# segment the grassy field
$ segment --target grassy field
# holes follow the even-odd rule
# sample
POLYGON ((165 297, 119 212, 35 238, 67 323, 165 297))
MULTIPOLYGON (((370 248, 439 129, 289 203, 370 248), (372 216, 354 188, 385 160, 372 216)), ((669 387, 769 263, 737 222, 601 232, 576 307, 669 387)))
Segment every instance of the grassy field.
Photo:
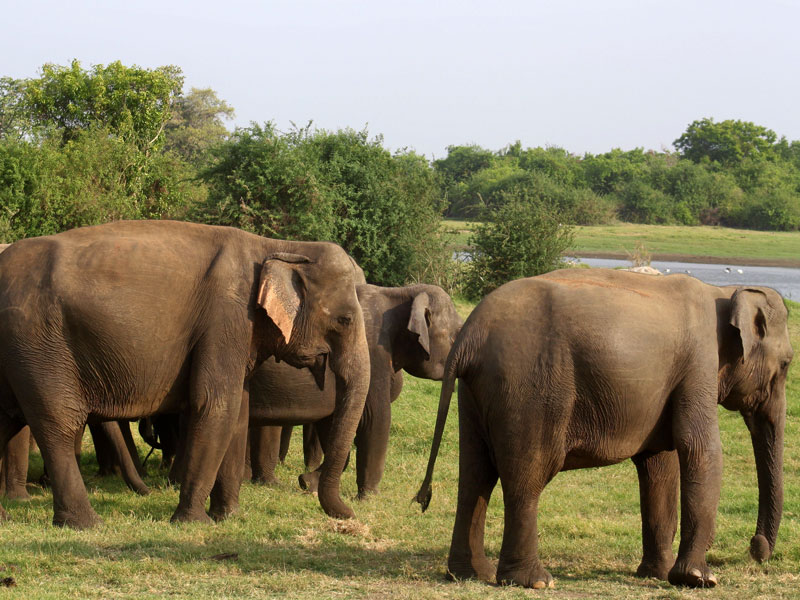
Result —
MULTIPOLYGON (((648 251, 654 255, 671 255, 679 257, 690 257, 747 258, 739 264, 749 264, 760 261, 783 263, 793 266, 800 266, 800 232, 769 232, 712 227, 637 225, 621 223, 609 226, 576 227, 575 243, 569 252, 579 256, 594 254, 614 255, 624 259, 633 252, 637 242, 643 243, 648 251)), ((463 221, 445 220, 443 225, 454 234, 454 246, 466 247, 475 223, 463 221)))
MULTIPOLYGON (((476 582, 447 583, 443 577, 454 514, 457 480, 457 412, 453 405, 436 470, 432 504, 424 515, 411 500, 424 474, 440 384, 407 377, 404 392, 394 406, 390 448, 381 495, 355 504, 355 476, 352 468, 343 477, 343 492, 355 505, 357 521, 339 522, 325 517, 315 497, 300 492, 295 481, 303 463, 296 438, 286 464, 278 469, 280 483, 277 487, 242 486, 240 514, 219 525, 171 525, 168 521, 179 496, 151 463, 148 482, 155 490, 146 498, 134 496, 115 478, 97 478, 91 447, 87 446, 82 467, 92 503, 106 523, 93 530, 80 532, 53 528, 51 493, 32 486, 33 499, 28 502, 4 502, 13 520, 0 525, 0 579, 13 576, 17 586, 0 589, 0 598, 76 598, 475 598, 688 598, 800 598, 800 453, 800 361, 795 362, 790 373, 785 466, 785 509, 775 555, 767 564, 757 565, 748 556, 748 544, 755 528, 757 505, 756 477, 748 432, 739 415, 719 409, 725 458, 723 491, 717 521, 717 536, 708 558, 721 584, 713 590, 687 590, 633 577, 641 549, 638 492, 635 469, 629 461, 615 466, 562 473, 545 489, 539 508, 540 555, 556 580, 556 589, 540 592, 515 588, 499 588, 476 582)), ((489 557, 497 559, 502 535, 502 494, 498 487, 489 510, 486 541, 489 557)), ((791 326, 794 347, 800 349, 800 304, 792 305, 791 326)), ((41 471, 41 459, 34 457, 34 475, 41 471)), ((459 308, 466 313, 471 307, 461 302, 459 308)))

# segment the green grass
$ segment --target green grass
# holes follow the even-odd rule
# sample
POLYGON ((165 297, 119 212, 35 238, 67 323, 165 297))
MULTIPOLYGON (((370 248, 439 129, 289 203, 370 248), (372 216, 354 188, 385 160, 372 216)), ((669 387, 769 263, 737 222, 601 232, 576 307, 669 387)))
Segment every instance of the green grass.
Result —
MULTIPOLYGON (((153 466, 147 481, 155 491, 145 499, 128 492, 117 478, 96 478, 89 446, 82 466, 92 503, 105 524, 88 532, 53 528, 51 494, 35 487, 31 502, 4 502, 13 520, 0 525, 0 578, 15 577, 17 587, 0 591, 2 598, 314 598, 593 598, 736 598, 799 598, 800 591, 800 453, 800 360, 790 369, 785 468, 785 508, 775 556, 764 566, 749 560, 748 545, 755 528, 757 505, 756 475, 747 430, 739 415, 719 409, 725 457, 724 478, 715 542, 707 556, 721 584, 715 590, 694 591, 674 588, 662 582, 634 578, 641 547, 637 479, 631 461, 609 467, 560 473, 544 492, 539 508, 540 556, 556 579, 556 589, 548 592, 493 587, 477 582, 450 583, 442 580, 454 516, 457 485, 457 412, 453 403, 436 469, 432 504, 424 515, 411 500, 424 474, 440 384, 407 377, 403 394, 394 406, 390 449, 381 494, 356 504, 355 476, 352 467, 343 477, 343 493, 355 507, 358 521, 344 525, 325 516, 314 497, 301 492, 295 482, 302 465, 299 439, 295 439, 286 465, 278 467, 279 486, 269 488, 245 484, 242 489, 240 514, 219 525, 171 525, 168 521, 179 497, 153 466)), ((486 541, 489 557, 498 558, 503 524, 502 495, 499 486, 489 508, 486 541)), ((791 331, 794 346, 800 349, 800 304, 792 304, 791 331)), ((41 460, 35 459, 33 471, 41 471, 41 460)))
MULTIPOLYGON (((745 257, 750 260, 782 261, 800 267, 800 232, 770 232, 713 227, 666 226, 654 225, 638 225, 622 223, 608 226, 576 226, 575 242, 568 254, 600 253, 619 256, 624 258, 632 254, 637 242, 642 242, 651 254, 701 257, 738 258, 745 257)), ((443 227, 453 233, 453 245, 458 248, 468 247, 470 234, 477 223, 450 219, 443 221, 443 227)))

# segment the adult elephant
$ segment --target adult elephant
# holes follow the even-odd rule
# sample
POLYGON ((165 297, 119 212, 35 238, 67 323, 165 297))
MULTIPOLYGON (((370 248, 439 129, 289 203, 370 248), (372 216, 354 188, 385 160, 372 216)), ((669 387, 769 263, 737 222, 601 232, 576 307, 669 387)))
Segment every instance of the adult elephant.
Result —
MULTIPOLYGON (((400 394, 403 383, 403 370, 417 377, 438 380, 442 378, 446 358, 462 322, 449 295, 436 285, 417 285, 395 288, 388 288, 371 285, 359 285, 356 289, 363 313, 370 358, 370 382, 366 403, 355 435, 357 484, 359 499, 377 491, 384 471, 391 420, 391 404, 400 394)), ((332 429, 335 400, 332 386, 327 384, 321 391, 307 370, 295 369, 268 359, 256 371, 250 384, 250 460, 253 481, 274 482, 274 469, 279 457, 281 426, 314 423, 326 456, 338 442, 332 429)), ((320 474, 318 470, 300 476, 301 486, 316 492, 320 474)))
POLYGON ((459 426, 460 446, 458 502, 448 567, 455 576, 490 579, 496 574, 483 549, 486 506, 499 476, 504 491, 505 525, 496 581, 545 588, 553 580, 537 558, 537 501, 543 488, 559 471, 617 463, 631 457, 639 473, 644 555, 637 573, 691 586, 712 586, 717 583, 704 558, 712 540, 721 482, 722 456, 716 404, 741 412, 751 434, 758 474, 759 514, 750 554, 759 561, 771 556, 782 512, 782 464, 786 373, 793 354, 787 327, 787 311, 778 292, 762 287, 714 287, 683 275, 656 277, 598 269, 565 270, 508 283, 487 296, 469 316, 448 358, 427 476, 416 498, 425 508, 430 500, 430 481, 455 378, 459 378, 459 426), (673 557, 678 482, 680 482, 681 539, 677 560, 673 557))
POLYGON ((99 521, 91 506, 71 450, 74 437, 87 420, 135 419, 162 412, 184 412, 187 416, 187 455, 178 504, 172 521, 209 521, 204 502, 211 494, 210 515, 220 520, 237 508, 245 446, 250 373, 270 355, 300 367, 309 367, 322 379, 327 362, 335 375, 337 406, 334 417, 338 447, 330 454, 320 486, 320 504, 330 516, 349 517, 354 513, 339 497, 339 478, 363 407, 369 382, 368 359, 362 314, 355 293, 353 262, 337 244, 270 240, 235 229, 169 221, 117 222, 77 229, 52 236, 22 240, 0 254, 0 447, 27 423, 38 442, 52 480, 55 524, 83 528, 99 521))

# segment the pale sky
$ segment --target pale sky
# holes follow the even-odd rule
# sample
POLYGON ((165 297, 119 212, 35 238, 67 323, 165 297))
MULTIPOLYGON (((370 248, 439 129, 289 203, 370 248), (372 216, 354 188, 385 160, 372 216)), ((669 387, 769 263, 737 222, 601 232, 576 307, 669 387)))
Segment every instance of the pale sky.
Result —
POLYGON ((392 150, 408 147, 431 158, 443 158, 448 145, 474 143, 495 151, 518 139, 525 147, 556 145, 578 154, 621 148, 668 149, 691 121, 705 117, 750 120, 792 140, 800 140, 800 0, 705 0, 417 1, 290 0, 284 1, 131 0, 127 1, 4 0, 0 30, 0 76, 35 77, 44 62, 66 65, 76 57, 85 68, 118 60, 150 68, 172 63, 183 68, 186 87, 211 87, 237 111, 231 126, 273 120, 281 130, 313 120, 316 127, 332 130, 348 126, 384 136, 384 144, 392 150))

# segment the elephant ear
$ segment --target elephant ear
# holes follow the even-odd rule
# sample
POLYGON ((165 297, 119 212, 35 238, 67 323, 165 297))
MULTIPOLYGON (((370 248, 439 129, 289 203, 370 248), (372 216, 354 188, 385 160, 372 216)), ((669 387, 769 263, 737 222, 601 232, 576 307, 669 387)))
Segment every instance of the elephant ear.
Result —
POLYGON ((294 264, 311 262, 308 257, 300 255, 280 252, 266 258, 262 265, 257 301, 264 308, 268 315, 282 333, 285 343, 289 343, 295 320, 301 306, 304 294, 301 278, 297 273, 294 264))
POLYGON ((743 353, 743 360, 747 360, 753 349, 767 336, 767 318, 766 314, 768 307, 766 295, 760 290, 749 288, 738 288, 731 298, 731 311, 730 324, 739 330, 743 353))
POLYGON ((428 294, 424 292, 419 294, 414 298, 411 309, 410 318, 408 324, 408 330, 413 333, 418 335, 418 339, 419 343, 426 355, 426 359, 430 359, 429 325, 431 312, 429 307, 430 303, 430 298, 428 294))

